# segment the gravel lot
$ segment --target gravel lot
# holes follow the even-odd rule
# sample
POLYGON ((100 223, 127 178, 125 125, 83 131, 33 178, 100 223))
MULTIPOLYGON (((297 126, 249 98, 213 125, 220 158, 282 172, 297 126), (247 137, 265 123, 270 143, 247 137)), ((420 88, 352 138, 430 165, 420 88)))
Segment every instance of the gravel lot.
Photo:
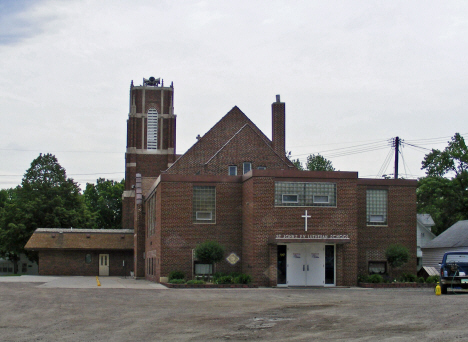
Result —
POLYGON ((461 341, 468 341, 467 321, 468 311, 468 294, 464 293, 435 296, 432 289, 370 289, 348 288, 282 289, 269 288, 251 289, 167 289, 142 281, 132 281, 138 283, 137 288, 129 285, 124 288, 105 287, 106 279, 101 277, 102 287, 96 287, 95 281, 89 281, 89 287, 59 286, 55 287, 45 282, 0 281, 0 341, 234 341, 461 341))

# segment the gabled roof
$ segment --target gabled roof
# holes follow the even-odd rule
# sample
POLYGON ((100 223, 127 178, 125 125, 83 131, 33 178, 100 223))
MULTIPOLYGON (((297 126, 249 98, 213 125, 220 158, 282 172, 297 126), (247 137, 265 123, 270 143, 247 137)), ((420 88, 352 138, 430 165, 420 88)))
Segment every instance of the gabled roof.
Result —
MULTIPOLYGON (((236 106, 235 106, 202 137, 164 173, 171 174, 194 174, 200 170, 222 150, 231 141, 245 129, 250 128, 263 142, 267 146, 271 149, 272 143, 260 129, 236 106)), ((275 153, 278 158, 280 158, 286 166, 293 167, 292 163, 286 158, 275 153)))
POLYGON ((134 241, 133 235, 135 231, 127 229, 86 229, 48 228, 37 228, 27 243, 24 249, 32 250, 69 249, 80 250, 84 249, 91 250, 132 250, 134 241))
POLYGON ((423 225, 427 227, 431 227, 435 225, 435 224, 430 214, 417 214, 417 220, 423 225))
POLYGON ((459 221, 453 225, 441 234, 431 241, 421 248, 445 248, 464 247, 468 247, 468 219, 463 221, 459 221))

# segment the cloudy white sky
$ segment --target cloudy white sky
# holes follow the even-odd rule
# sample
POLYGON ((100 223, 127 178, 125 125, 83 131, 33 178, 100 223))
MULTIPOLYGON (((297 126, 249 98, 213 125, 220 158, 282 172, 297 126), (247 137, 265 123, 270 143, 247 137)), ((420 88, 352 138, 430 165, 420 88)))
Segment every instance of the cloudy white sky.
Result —
POLYGON ((398 136, 406 142, 399 171, 411 179, 422 175, 421 162, 427 150, 416 148, 410 144, 428 149, 444 147, 452 135, 468 133, 465 117, 468 112, 468 1, 212 1, 76 0, 60 1, 38 0, 0 0, 0 188, 16 187, 33 159, 41 153, 54 153, 69 175, 83 186, 101 177, 118 180, 124 178, 124 158, 130 82, 141 85, 143 77, 162 77, 166 85, 174 81, 177 121, 177 153, 183 153, 236 104, 271 138, 271 104, 278 93, 286 104, 287 150, 292 151, 292 157, 304 160, 309 154, 320 153, 331 160, 338 170, 357 171, 361 177, 376 177, 383 173, 392 173, 392 161, 387 168, 383 167, 390 150, 389 139, 398 136))

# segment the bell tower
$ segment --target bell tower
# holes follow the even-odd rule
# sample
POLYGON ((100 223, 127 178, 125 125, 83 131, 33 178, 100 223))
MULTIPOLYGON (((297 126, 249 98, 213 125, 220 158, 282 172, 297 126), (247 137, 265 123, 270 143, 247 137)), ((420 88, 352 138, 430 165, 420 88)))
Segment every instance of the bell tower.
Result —
POLYGON ((135 87, 132 80, 130 87, 129 115, 127 122, 127 143, 125 157, 125 187, 122 204, 122 229, 134 229, 134 220, 137 173, 143 178, 152 177, 156 178, 176 160, 176 117, 173 104, 174 98, 174 90, 172 82, 169 87, 164 87, 164 80, 151 77, 147 79, 143 78, 143 84, 135 87))

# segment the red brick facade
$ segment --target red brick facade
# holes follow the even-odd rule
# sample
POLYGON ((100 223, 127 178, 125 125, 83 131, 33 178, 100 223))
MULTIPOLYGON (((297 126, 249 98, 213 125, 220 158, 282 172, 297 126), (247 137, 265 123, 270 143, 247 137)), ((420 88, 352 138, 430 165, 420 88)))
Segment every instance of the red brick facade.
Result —
POLYGON ((109 276, 130 276, 130 272, 133 271, 133 250, 121 251, 107 251, 103 250, 95 251, 73 250, 44 250, 39 252, 39 274, 44 275, 96 276, 99 276, 99 254, 109 254, 109 276), (91 263, 86 263, 85 259, 88 254, 91 256, 91 263))
POLYGON ((124 264, 134 270, 136 276, 158 282, 172 271, 183 271, 188 279, 194 276, 195 267, 194 250, 198 244, 212 239, 225 247, 225 259, 216 265, 216 271, 245 273, 251 275, 255 284, 262 286, 351 286, 357 284, 358 274, 368 274, 371 266, 385 264, 385 250, 393 243, 403 244, 410 252, 410 261, 399 270, 387 270, 389 275, 396 276, 398 272, 416 273, 416 181, 359 179, 357 172, 324 172, 298 171, 285 155, 285 104, 278 98, 272 105, 272 141, 238 108, 234 107, 183 155, 179 157, 175 154, 175 116, 173 110, 173 88, 160 86, 153 81, 138 87, 131 86, 129 119, 127 123, 126 184, 123 200, 123 228, 131 228, 125 236, 99 234, 93 239, 78 234, 66 244, 59 238, 37 234, 33 235, 31 249, 40 246, 40 274, 95 275, 98 269, 98 254, 109 253, 111 275, 122 275, 124 264), (155 110, 158 114, 157 136, 146 128, 155 110), (366 195, 379 194, 378 213, 366 195), (158 147, 148 149, 148 131, 158 147), (86 254, 91 255, 91 262, 85 263, 86 254), (239 260, 226 259, 230 255, 239 260), (251 169, 244 173, 244 166, 251 169))
POLYGON ((135 194, 134 190, 136 175, 140 174, 144 177, 157 177, 173 163, 177 157, 175 153, 176 143, 176 118, 173 107, 174 91, 173 86, 167 87, 157 84, 144 82, 142 86, 134 86, 132 80, 130 91, 130 97, 129 116, 127 122, 127 148, 125 156, 125 189, 122 206, 122 228, 127 229, 134 229, 135 215, 135 194), (157 125, 157 149, 148 148, 148 110, 156 110, 158 114, 157 125))
MULTIPOLYGON (((145 231, 138 230, 138 234, 145 234, 145 278, 158 282, 172 271, 183 271, 189 279, 194 276, 194 258, 193 251, 199 243, 209 240, 216 240, 225 247, 227 256, 233 253, 241 260, 233 266, 226 259, 216 265, 216 270, 224 272, 243 272, 251 275, 257 285, 276 286, 278 279, 278 246, 333 246, 333 278, 329 285, 355 285, 359 274, 368 274, 369 262, 384 261, 385 250, 391 243, 401 243, 409 248, 412 260, 400 271, 415 273, 416 269, 416 214, 415 181, 359 179, 356 172, 313 172, 297 170, 285 156, 285 105, 278 99, 272 106, 272 142, 237 107, 233 108, 170 167, 160 175, 150 190, 146 191, 144 208, 145 231), (329 206, 284 206, 275 204, 275 182, 333 184, 336 188, 336 204, 329 206), (387 225, 382 226, 368 226, 366 219, 366 189, 384 189, 388 191, 387 225), (215 221, 208 223, 194 221, 194 187, 207 186, 216 188, 215 221), (253 170, 242 176, 244 162, 250 163, 253 170), (237 166, 237 175, 228 175, 229 166, 237 166), (307 233, 304 218, 305 214, 309 215, 307 233)), ((324 257, 319 253, 311 253, 319 258, 324 257)))

